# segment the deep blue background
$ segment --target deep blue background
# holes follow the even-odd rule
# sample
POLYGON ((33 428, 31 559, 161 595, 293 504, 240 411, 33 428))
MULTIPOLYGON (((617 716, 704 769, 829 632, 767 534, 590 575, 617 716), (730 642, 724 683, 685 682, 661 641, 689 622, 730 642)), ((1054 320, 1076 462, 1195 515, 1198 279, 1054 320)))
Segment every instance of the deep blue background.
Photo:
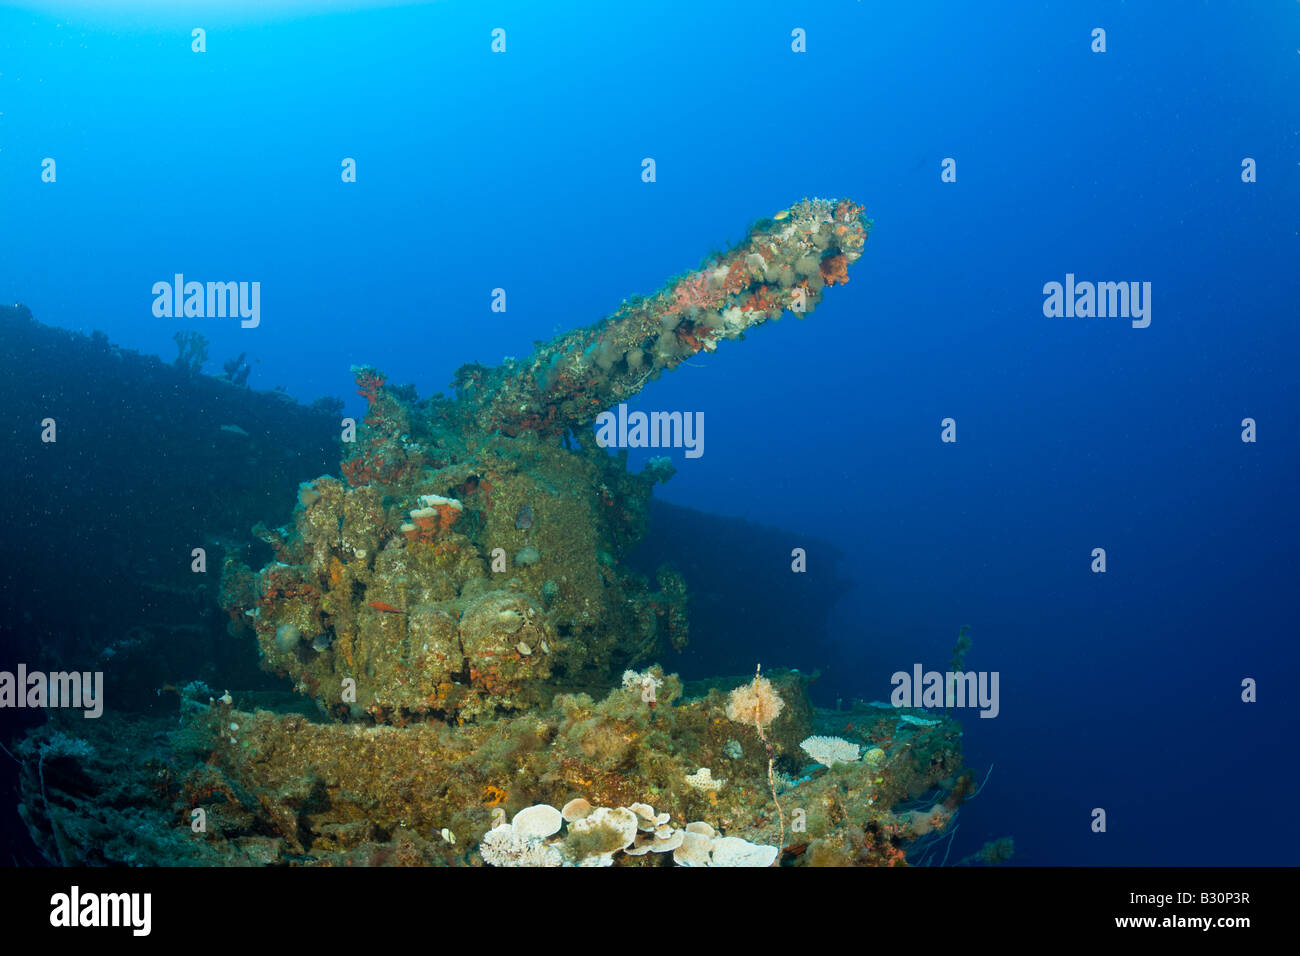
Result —
POLYGON ((176 330, 197 327, 213 341, 210 371, 241 350, 258 359, 250 385, 283 386, 300 399, 353 392, 347 366, 370 362, 427 393, 445 389, 458 364, 528 355, 534 339, 596 320, 802 196, 852 196, 877 223, 862 261, 806 323, 788 318, 690 363, 646 389, 637 407, 705 412, 706 449, 659 492, 669 500, 835 540, 858 587, 836 611, 844 655, 822 667, 864 699, 885 699, 893 670, 945 666, 960 624, 973 626, 969 667, 1001 672, 1001 716, 967 721, 970 762, 997 765, 986 791, 964 810, 954 859, 993 835, 1013 834, 1021 863, 1296 863, 1297 537, 1297 215, 1300 211, 1300 4, 1024 4, 995 11, 965 3, 654 3, 451 3, 312 16, 298 3, 260 12, 169 14, 152 4, 0 11, 0 300, 26 302, 38 318, 173 358, 176 330), (1041 287, 1070 271, 1081 279, 1151 281, 1154 318, 1144 331, 1117 319, 1044 319, 1041 287), (178 271, 195 280, 261 280, 262 322, 154 319, 150 286, 178 271), (1258 679, 1260 703, 1240 703, 1239 682, 1258 679), (940 419, 956 418, 959 442, 940 444, 940 419), (1089 832, 1091 808, 1108 810, 1108 833, 1089 832), (340 182, 341 158, 358 160, 359 183, 340 182), (489 52, 491 28, 507 29, 508 53, 489 52), (1107 549, 1108 573, 1089 573, 1092 548, 1107 549), (207 28, 207 53, 190 52, 191 27, 207 28), (488 310, 495 286, 508 289, 508 313, 488 310), (1259 422, 1258 444, 1239 441, 1245 416, 1259 422), (939 181, 942 158, 957 158, 958 182, 939 181), (807 30, 808 53, 790 52, 791 28, 807 30), (1092 28, 1107 29, 1107 53, 1089 52, 1092 28), (45 156, 57 159, 58 183, 39 181, 45 156), (1259 182, 1240 182, 1245 156, 1258 161, 1259 182), (658 182, 640 181, 645 156, 657 160, 658 182))

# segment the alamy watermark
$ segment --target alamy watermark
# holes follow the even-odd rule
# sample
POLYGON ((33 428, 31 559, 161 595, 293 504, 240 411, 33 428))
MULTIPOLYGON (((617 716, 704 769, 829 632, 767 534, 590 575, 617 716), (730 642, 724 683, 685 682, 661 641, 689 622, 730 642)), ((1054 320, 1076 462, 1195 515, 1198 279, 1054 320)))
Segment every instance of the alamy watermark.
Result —
POLYGON ((0 671, 0 708, 76 708, 84 711, 84 718, 99 718, 103 710, 103 672, 54 672, 28 671, 26 665, 19 663, 15 672, 0 671))
POLYGON ((897 708, 933 708, 980 707, 980 718, 993 718, 999 714, 999 672, 952 672, 924 671, 921 664, 915 663, 911 673, 900 671, 891 675, 891 684, 895 685, 889 701, 897 708))
POLYGON ((1076 282, 1074 273, 1067 273, 1064 284, 1054 281, 1047 282, 1043 287, 1044 300, 1042 313, 1047 317, 1090 317, 1131 319, 1132 328, 1147 328, 1151 323, 1152 282, 1076 282))
POLYGON ((606 411, 597 416, 595 423, 595 441, 600 447, 639 448, 685 448, 685 458, 700 458, 704 451, 704 412, 628 412, 626 403, 621 403, 616 411, 606 411))
POLYGON ((153 315, 159 318, 211 318, 240 317, 242 328, 256 328, 260 322, 260 281, 212 282, 185 281, 183 274, 175 274, 173 282, 161 281, 154 283, 151 291, 154 296, 153 315))
POLYGON ((151 931, 151 913, 152 895, 148 892, 82 892, 79 886, 74 884, 67 892, 56 893, 50 897, 51 910, 49 920, 51 926, 57 928, 130 928, 134 936, 148 936, 151 931))

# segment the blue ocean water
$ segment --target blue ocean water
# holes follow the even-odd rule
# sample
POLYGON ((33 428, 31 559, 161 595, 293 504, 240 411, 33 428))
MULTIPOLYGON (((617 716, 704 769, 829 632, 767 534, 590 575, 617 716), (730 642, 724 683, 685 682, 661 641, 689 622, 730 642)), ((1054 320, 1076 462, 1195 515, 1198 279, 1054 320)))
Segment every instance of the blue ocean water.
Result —
POLYGON ((369 363, 426 394, 444 390, 462 362, 528 355, 535 340, 598 320, 804 196, 852 197, 876 223, 862 260, 806 322, 787 316, 649 385, 635 407, 704 412, 707 445, 656 493, 665 500, 833 541, 855 586, 834 609, 840 655, 816 663, 840 695, 885 700, 895 670, 945 669, 960 625, 972 628, 968 668, 1000 673, 999 716, 965 720, 968 762, 994 773, 964 814, 955 857, 994 835, 1013 834, 1020 864, 1293 864, 1300 826, 1280 802, 1294 788, 1297 540, 1297 214, 1300 210, 1300 9, 1296 5, 1022 4, 999 11, 959 3, 747 3, 362 5, 321 15, 308 4, 211 5, 178 15, 159 4, 19 4, 0 11, 0 301, 26 303, 39 319, 172 359, 174 333, 197 326, 212 342, 212 371, 241 351, 256 360, 249 384, 306 399, 339 394, 359 413, 348 366, 369 363), (155 318, 151 287, 175 276, 261 282, 261 323, 155 318), (1044 284, 1080 280, 1151 282, 1150 321, 1044 316, 1044 284), (1258 702, 1240 700, 1246 678, 1258 680, 1258 702), (494 288, 507 289, 507 312, 491 311, 494 288), (343 159, 355 159, 357 182, 341 181, 343 159), (954 419, 957 442, 940 441, 943 419, 954 419), (1092 832, 1093 809, 1106 810, 1107 832, 1092 832), (1092 572, 1094 548, 1106 549, 1106 573, 1092 572), (791 51, 793 29, 806 31, 806 52, 791 51), (1245 418, 1256 421, 1258 441, 1241 441, 1245 418), (206 52, 192 51, 192 29, 205 30, 206 52), (56 160, 56 182, 41 181, 45 158, 56 160))

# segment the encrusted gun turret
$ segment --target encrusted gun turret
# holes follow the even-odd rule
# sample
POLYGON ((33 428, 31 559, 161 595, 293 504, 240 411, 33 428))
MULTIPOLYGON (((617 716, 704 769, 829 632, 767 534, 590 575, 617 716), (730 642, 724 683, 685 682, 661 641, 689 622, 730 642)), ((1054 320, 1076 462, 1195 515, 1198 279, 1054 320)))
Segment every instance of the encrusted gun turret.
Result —
POLYGON ((644 536, 651 487, 673 474, 666 460, 655 460, 639 475, 591 441, 572 450, 563 439, 683 360, 783 313, 813 310, 828 286, 847 281, 847 267, 860 256, 870 224, 854 202, 813 199, 756 224, 741 244, 670 282, 655 296, 630 300, 604 321, 542 344, 531 358, 494 368, 467 365, 457 373, 458 398, 418 400, 410 387, 394 387, 372 366, 352 370, 369 410, 340 469, 342 479, 325 476, 302 485, 292 526, 259 532, 276 557, 257 574, 233 559, 226 566, 224 602, 236 628, 253 627, 267 668, 284 674, 331 715, 399 723, 431 716, 462 721, 539 707, 559 690, 607 687, 625 668, 654 661, 669 647, 680 651, 687 643, 687 587, 679 572, 665 564, 650 578, 625 566, 624 554, 644 536))

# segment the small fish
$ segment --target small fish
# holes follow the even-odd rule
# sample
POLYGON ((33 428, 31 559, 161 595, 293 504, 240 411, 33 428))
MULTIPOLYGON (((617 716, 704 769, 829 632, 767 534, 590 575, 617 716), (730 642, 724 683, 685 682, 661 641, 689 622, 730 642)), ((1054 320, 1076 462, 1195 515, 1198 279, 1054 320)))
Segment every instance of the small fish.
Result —
POLYGON ((529 504, 524 504, 518 511, 516 517, 516 529, 526 530, 532 527, 534 519, 533 510, 529 504))
POLYGON ((382 601, 372 601, 368 603, 370 607, 382 612, 389 613, 405 613, 401 609, 382 601))
POLYGON ((326 650, 331 646, 332 640, 328 633, 320 633, 312 640, 312 648, 318 652, 322 652, 326 650))

